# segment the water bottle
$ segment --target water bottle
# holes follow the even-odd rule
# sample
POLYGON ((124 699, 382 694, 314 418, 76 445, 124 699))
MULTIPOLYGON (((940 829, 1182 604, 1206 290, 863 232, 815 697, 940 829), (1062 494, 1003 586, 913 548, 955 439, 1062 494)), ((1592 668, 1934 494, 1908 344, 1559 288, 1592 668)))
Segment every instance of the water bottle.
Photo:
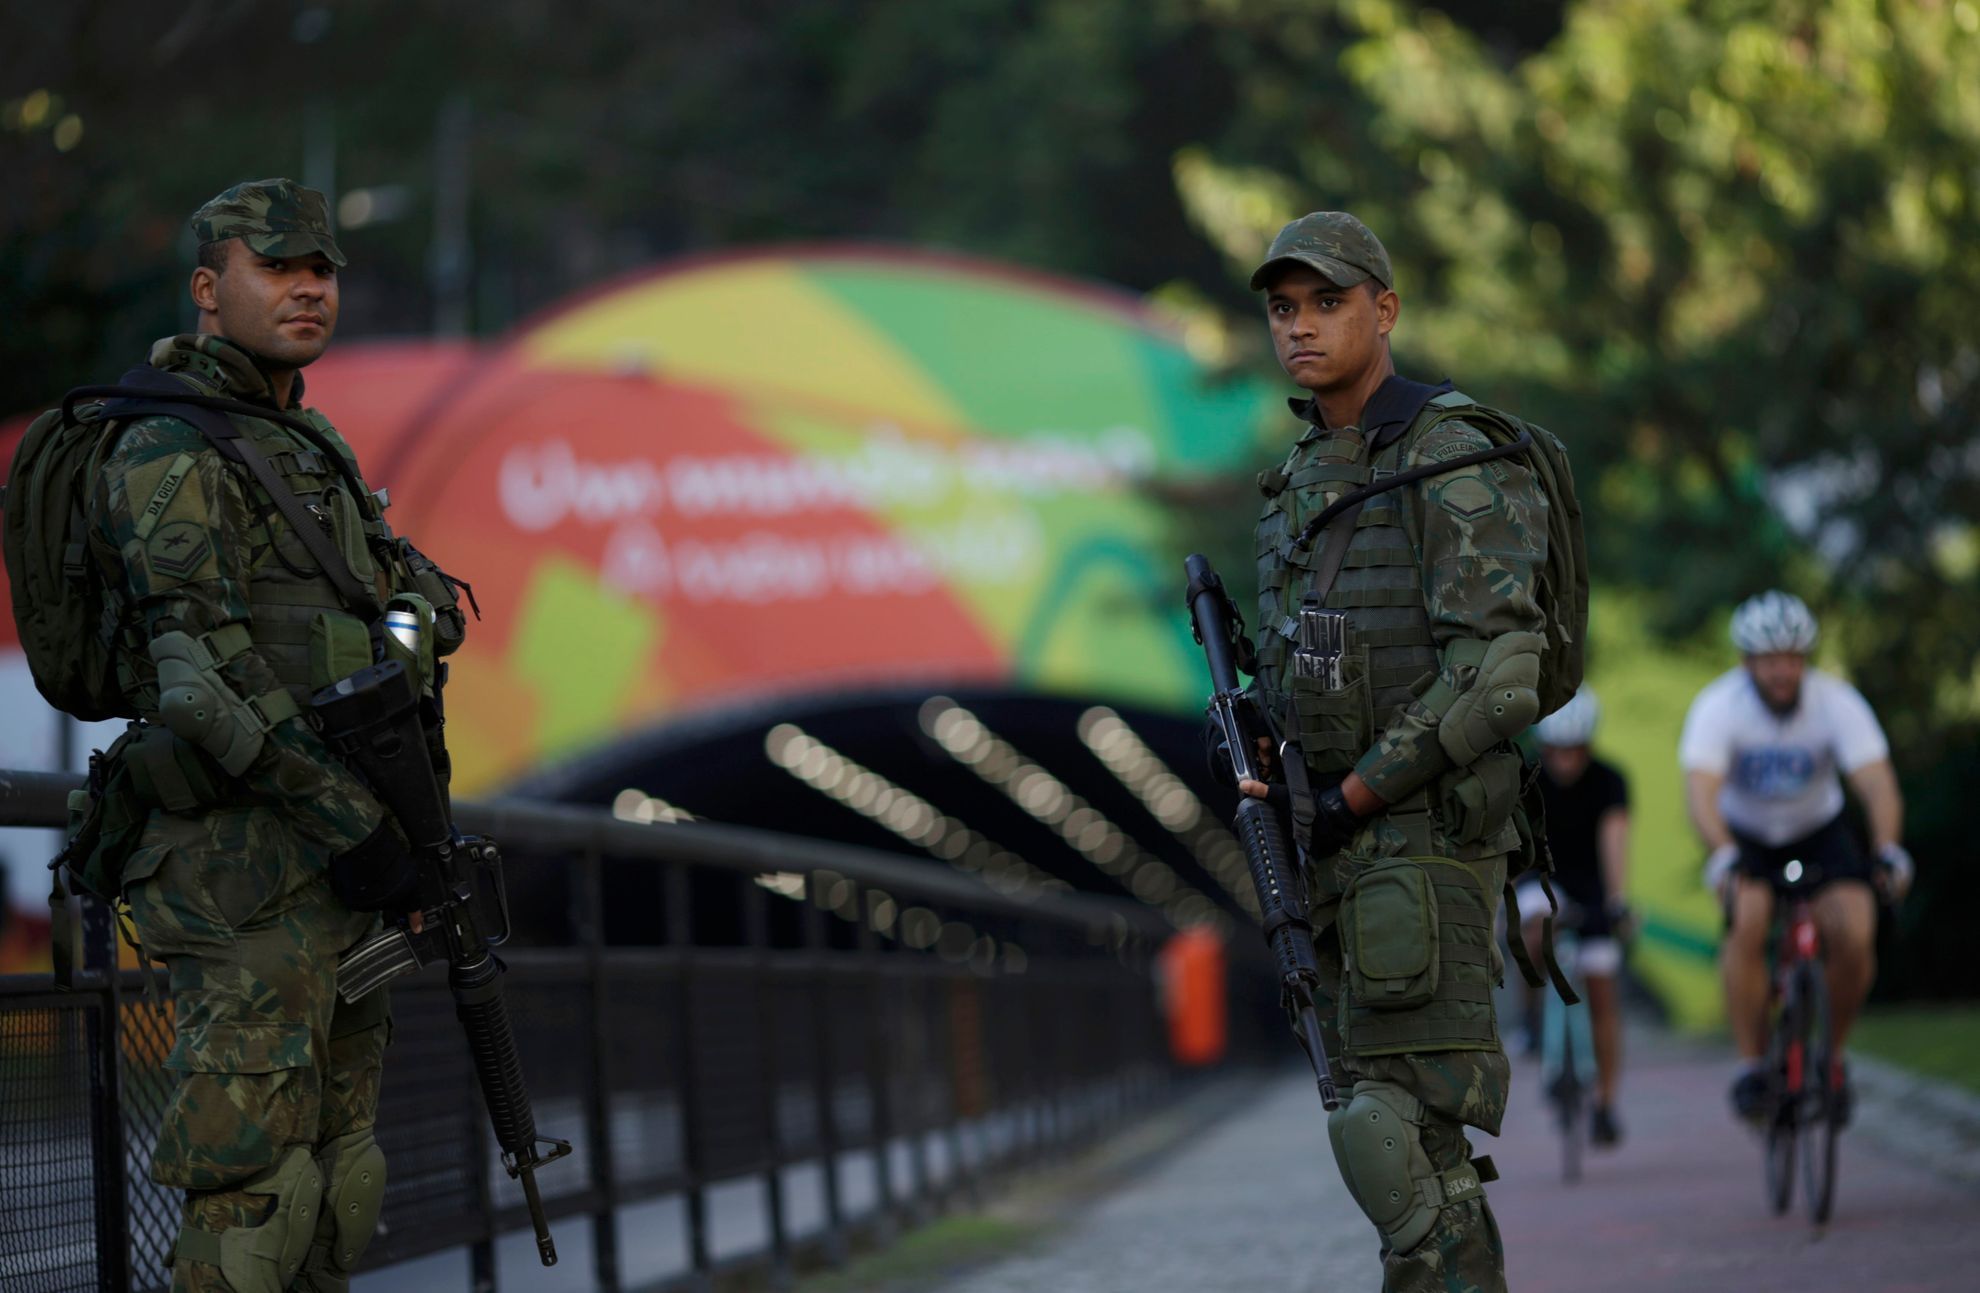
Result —
POLYGON ((421 619, 416 611, 409 609, 391 608, 386 611, 384 619, 386 631, 416 660, 420 658, 420 642, 422 631, 421 619))

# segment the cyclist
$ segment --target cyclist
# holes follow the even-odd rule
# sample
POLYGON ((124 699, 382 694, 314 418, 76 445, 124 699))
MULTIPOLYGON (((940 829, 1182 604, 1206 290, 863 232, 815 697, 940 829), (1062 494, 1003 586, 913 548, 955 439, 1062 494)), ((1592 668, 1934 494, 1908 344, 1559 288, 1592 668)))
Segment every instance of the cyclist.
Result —
MULTIPOLYGON (((1613 1146, 1622 1138, 1614 1110, 1621 1064, 1621 1019, 1618 978, 1630 925, 1626 886, 1629 817, 1627 781, 1616 767, 1593 755, 1590 748, 1601 711, 1595 695, 1584 686, 1565 706, 1536 725, 1542 763, 1540 786, 1544 797, 1549 844, 1555 864, 1553 887, 1579 912, 1576 969, 1587 1004, 1597 1070, 1589 1140, 1597 1146, 1613 1146)), ((1516 895, 1528 949, 1537 965, 1548 902, 1537 879, 1523 883, 1516 895)))
POLYGON ((1903 805, 1884 733, 1864 697, 1846 681, 1806 665, 1817 636, 1817 623, 1800 598, 1771 590, 1746 600, 1733 612, 1730 635, 1743 663, 1709 684, 1690 707, 1679 746, 1691 819, 1710 851, 1705 879, 1725 904, 1728 921, 1721 957, 1729 1023, 1741 1063, 1730 1093, 1735 1112, 1752 1119, 1764 1112, 1768 1082, 1762 1067, 1770 989, 1765 952, 1783 866, 1798 859, 1820 883, 1811 900, 1826 963, 1834 1054, 1828 1057, 1837 1120, 1846 1122, 1850 1105, 1842 1048, 1873 980, 1876 892, 1894 901, 1907 891, 1915 868, 1901 842, 1903 805), (1865 857, 1844 820, 1840 771, 1865 808, 1875 863, 1865 857))

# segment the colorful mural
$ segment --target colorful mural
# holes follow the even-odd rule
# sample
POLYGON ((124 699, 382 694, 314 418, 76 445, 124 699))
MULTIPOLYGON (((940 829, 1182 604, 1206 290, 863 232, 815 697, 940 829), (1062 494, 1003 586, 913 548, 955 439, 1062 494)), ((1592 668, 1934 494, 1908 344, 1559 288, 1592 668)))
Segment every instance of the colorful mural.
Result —
POLYGON ((309 397, 351 436, 373 481, 390 489, 392 523, 471 584, 485 612, 455 670, 448 709, 459 786, 469 793, 678 713, 778 695, 926 680, 932 685, 987 682, 1182 710, 1200 704, 1200 656, 1188 640, 1152 480, 1231 468, 1254 457, 1252 431, 1270 403, 1257 385, 1213 382, 1129 297, 979 262, 893 250, 816 248, 692 260, 600 288, 481 350, 424 343, 344 345, 308 371, 309 397))

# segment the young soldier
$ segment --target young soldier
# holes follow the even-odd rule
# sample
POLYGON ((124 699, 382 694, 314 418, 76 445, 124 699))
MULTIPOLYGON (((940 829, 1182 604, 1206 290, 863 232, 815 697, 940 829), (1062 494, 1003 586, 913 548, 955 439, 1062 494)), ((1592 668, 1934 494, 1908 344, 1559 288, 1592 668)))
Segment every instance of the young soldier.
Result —
MULTIPOLYGON (((384 991, 347 1006, 334 993, 338 953, 377 929, 378 915, 352 909, 340 895, 391 892, 410 868, 407 846, 371 791, 332 754, 301 716, 314 689, 370 662, 371 623, 387 595, 415 590, 417 554, 392 539, 346 445, 320 416, 302 409, 302 370, 324 352, 338 324, 340 252, 321 195, 284 179, 235 185, 192 217, 200 255, 189 285, 198 331, 158 341, 148 362, 193 393, 235 400, 304 418, 318 435, 237 413, 232 419, 340 550, 342 570, 325 569, 246 466, 224 457, 191 421, 155 413, 124 425, 97 483, 90 521, 122 568, 109 590, 128 709, 152 725, 126 755, 151 813, 121 879, 144 950, 168 966, 178 1037, 166 1065, 180 1076, 151 1161, 153 1180, 185 1191, 184 1225, 174 1245, 174 1293, 278 1293, 279 1289, 342 1290, 372 1234, 384 1192, 384 1159, 372 1136, 388 1022, 384 991)), ((459 644, 458 614, 447 612, 434 635, 441 652, 459 644)))
MULTIPOLYGON (((1545 624, 1534 590, 1547 554, 1547 495, 1518 455, 1459 467, 1377 495, 1337 516, 1304 546, 1301 531, 1338 496, 1390 473, 1452 462, 1492 445, 1456 411, 1475 406, 1464 396, 1397 377, 1389 346, 1401 309, 1386 249, 1348 213, 1319 212, 1286 226, 1255 273, 1279 363, 1308 396, 1291 403, 1305 427, 1284 465, 1261 476, 1258 702, 1283 725, 1296 820, 1303 822, 1318 961, 1339 1013, 1327 1040, 1344 1077, 1344 1105, 1328 1119, 1336 1160, 1350 1191, 1380 1232, 1387 1291, 1504 1289, 1503 1247, 1482 1187, 1493 1176, 1487 1160, 1471 1161, 1466 1125, 1497 1134, 1506 1105, 1508 1068, 1493 1019, 1494 925, 1509 856, 1521 843, 1512 816, 1523 762, 1509 741, 1537 717, 1545 624)), ((1245 782, 1245 793, 1267 796, 1266 784, 1245 782)))

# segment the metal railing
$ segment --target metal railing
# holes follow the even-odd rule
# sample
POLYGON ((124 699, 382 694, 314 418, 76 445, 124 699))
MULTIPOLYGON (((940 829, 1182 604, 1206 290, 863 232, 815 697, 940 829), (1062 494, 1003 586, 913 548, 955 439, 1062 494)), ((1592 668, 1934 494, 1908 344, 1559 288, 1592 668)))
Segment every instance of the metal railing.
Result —
MULTIPOLYGON (((797 1265, 842 1259, 855 1238, 886 1234, 973 1190, 985 1175, 1080 1142, 1155 1096, 1168 1078, 1149 955, 1170 926, 1148 907, 1087 894, 1007 894, 941 865, 810 840, 708 824, 649 826, 566 805, 499 802, 460 805, 462 826, 501 841, 512 876, 565 880, 516 888, 561 894, 563 934, 506 949, 507 987, 541 1132, 571 1140, 577 1152, 539 1177, 565 1263, 596 1289, 703 1287, 714 1273, 755 1265, 782 1279, 797 1265), (607 943, 608 927, 635 936, 607 943)), ((139 971, 110 972, 108 913, 91 903, 85 939, 100 967, 63 994, 42 975, 0 979, 0 1289, 28 1292, 165 1289, 164 1255, 179 1225, 179 1199, 147 1178, 149 1148, 172 1091, 170 1014, 143 1001, 139 971)), ((393 1263, 461 1249, 470 1288, 541 1287, 519 1192, 500 1170, 443 977, 436 971, 398 981, 377 1133, 391 1163, 384 1217, 360 1286, 387 1288, 393 1263)), ((70 778, 0 772, 0 825, 58 825, 70 778)))

